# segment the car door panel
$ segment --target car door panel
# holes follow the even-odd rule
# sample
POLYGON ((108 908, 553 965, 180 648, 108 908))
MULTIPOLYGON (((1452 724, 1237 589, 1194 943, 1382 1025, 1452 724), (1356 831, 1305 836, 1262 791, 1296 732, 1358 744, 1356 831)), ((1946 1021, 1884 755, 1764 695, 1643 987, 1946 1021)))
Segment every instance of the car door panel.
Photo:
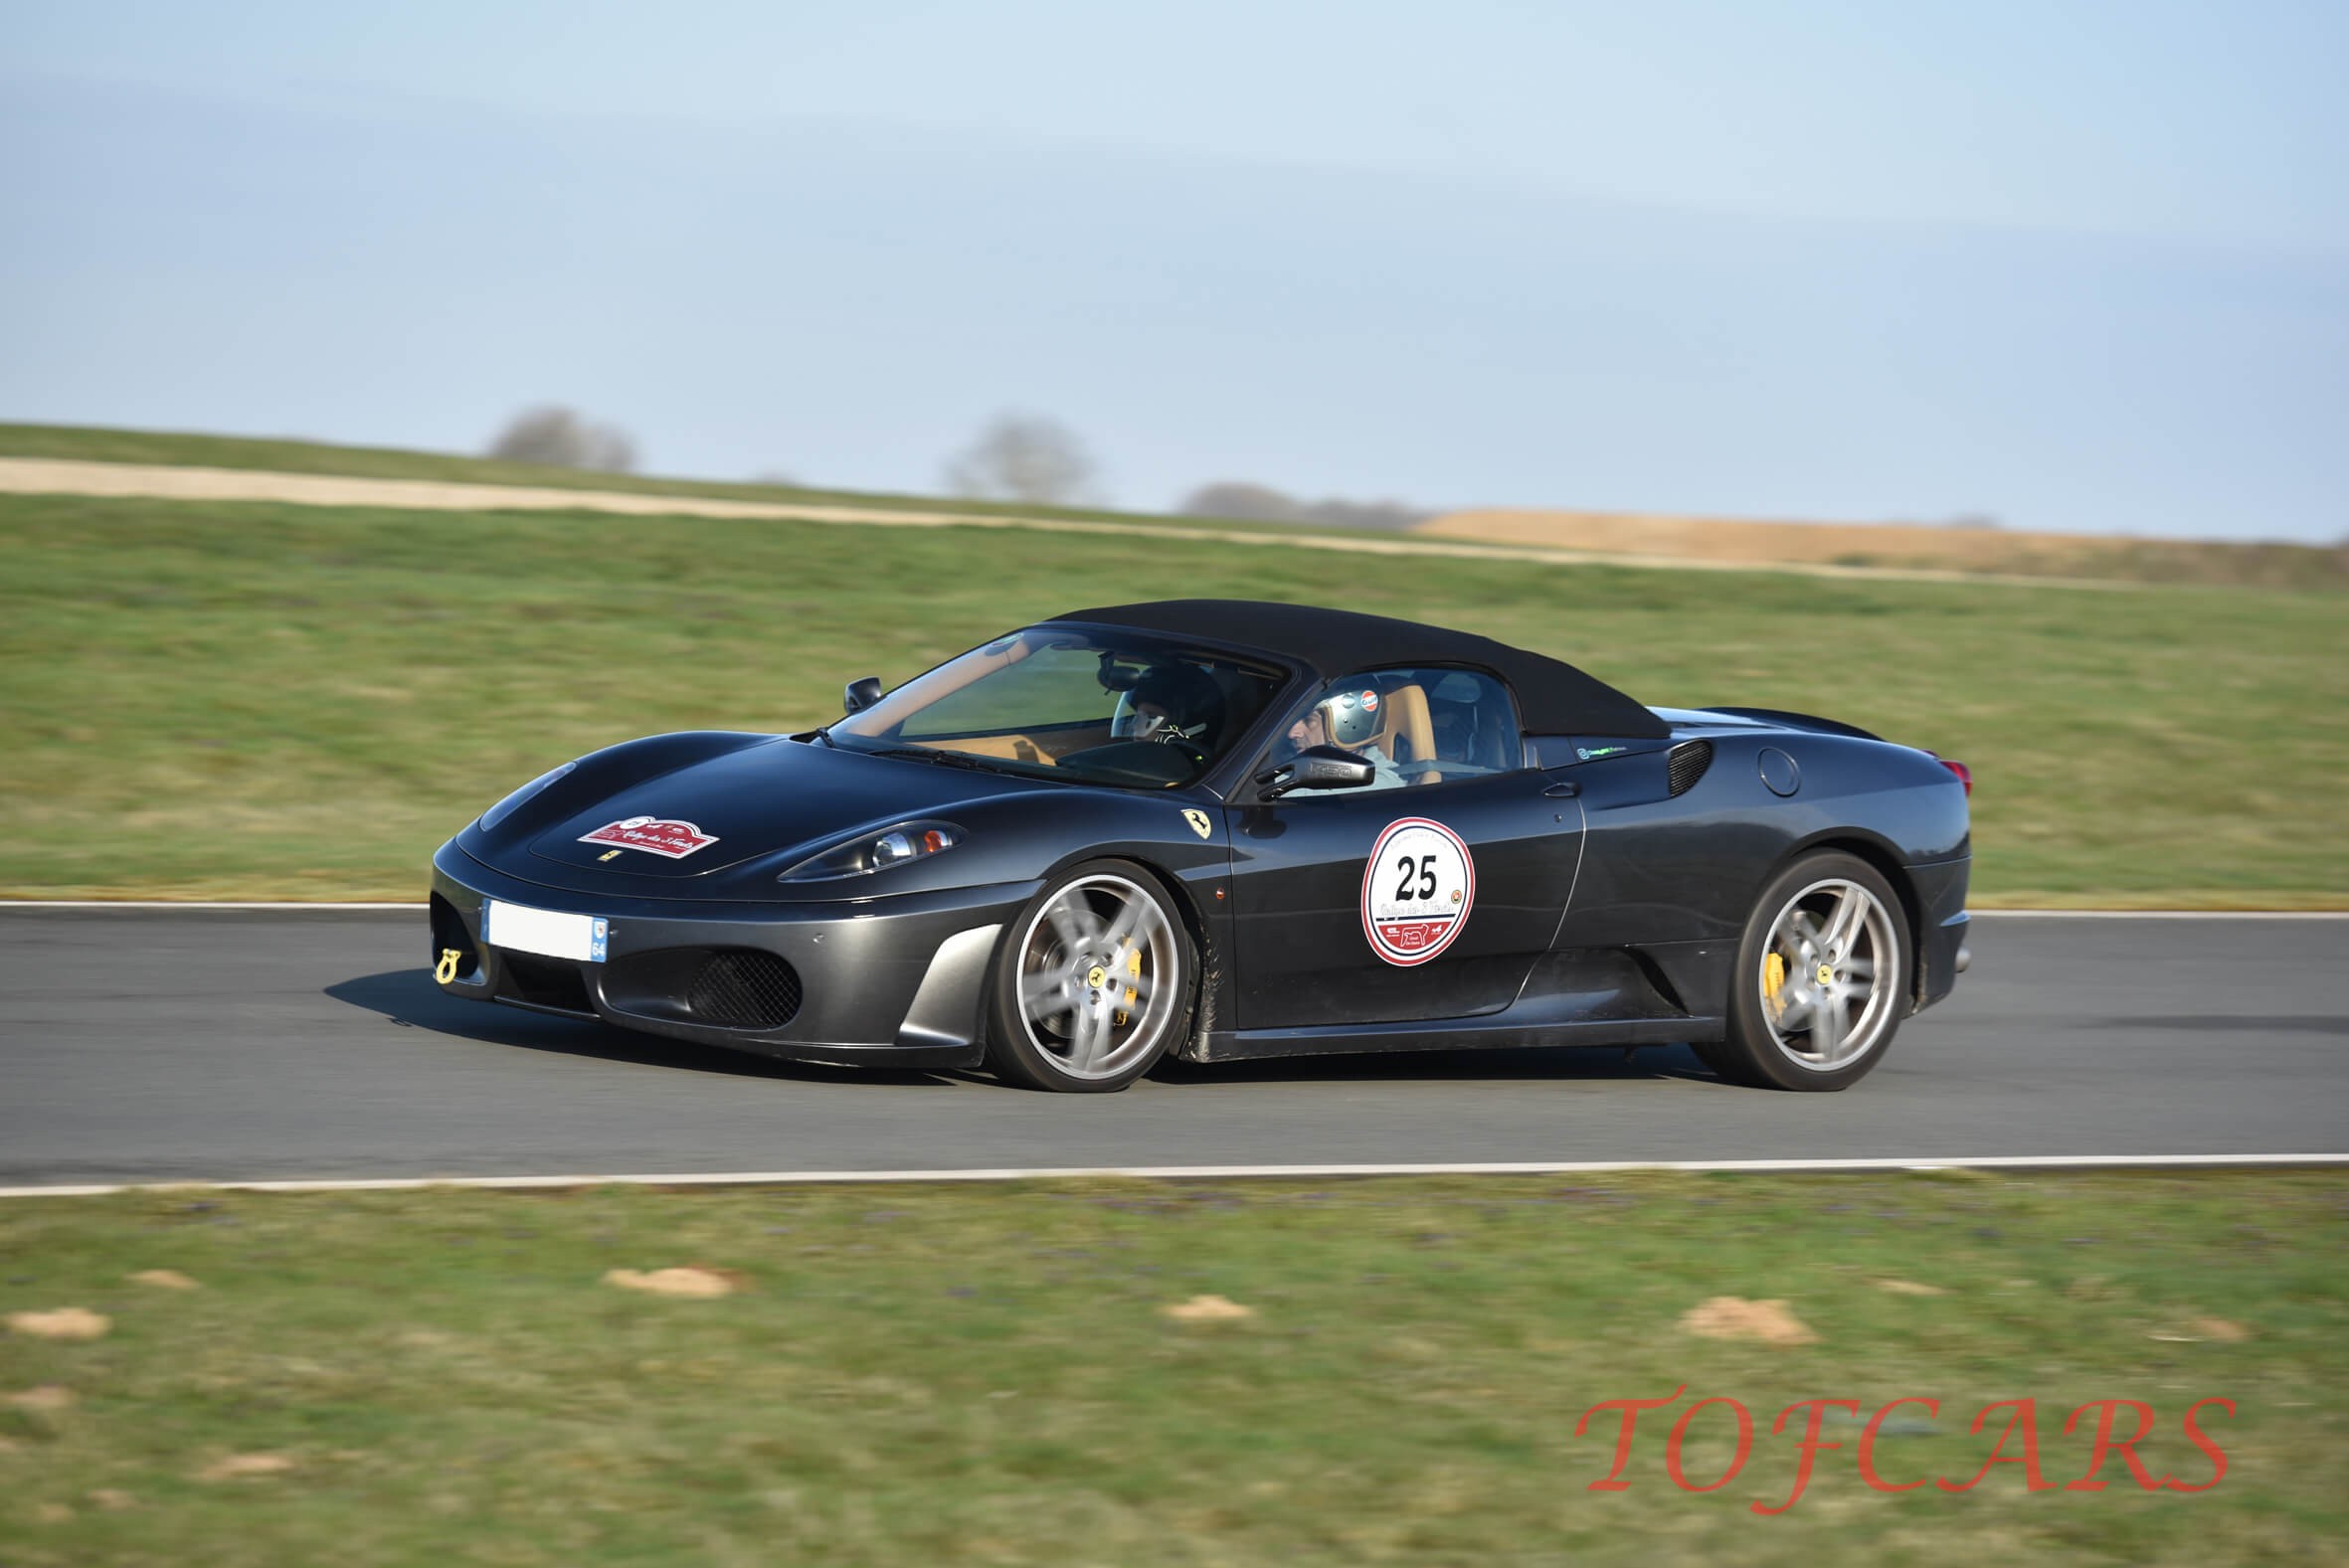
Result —
POLYGON ((1541 774, 1517 772, 1422 787, 1306 792, 1227 807, 1232 850, 1233 961, 1238 978, 1238 1027, 1247 1030, 1434 1020, 1497 1011, 1515 1000, 1534 962, 1551 947, 1572 888, 1580 849, 1581 815, 1578 801, 1546 795, 1541 774), (1417 863, 1370 865, 1370 853, 1390 829, 1417 822, 1443 831, 1407 831, 1395 839, 1417 863), (1457 837, 1471 882, 1464 887, 1449 877, 1444 834, 1457 837), (1464 893, 1457 931, 1449 930, 1444 906, 1453 887, 1464 893), (1432 958, 1409 951, 1421 932, 1439 933, 1432 958), (1405 892, 1434 895, 1432 906, 1396 901, 1405 892))

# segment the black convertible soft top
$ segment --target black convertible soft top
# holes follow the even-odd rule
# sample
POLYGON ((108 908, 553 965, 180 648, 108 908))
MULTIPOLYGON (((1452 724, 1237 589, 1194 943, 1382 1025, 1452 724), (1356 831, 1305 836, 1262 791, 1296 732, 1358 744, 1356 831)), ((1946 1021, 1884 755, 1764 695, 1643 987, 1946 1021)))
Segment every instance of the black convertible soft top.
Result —
POLYGON ((1484 668, 1502 677, 1515 691, 1527 733, 1663 738, 1671 732, 1665 722, 1632 698, 1569 664, 1478 635, 1382 616, 1290 604, 1227 600, 1174 600, 1078 610, 1055 617, 1059 621, 1122 626, 1174 636, 1190 636, 1273 652, 1305 664, 1325 678, 1334 679, 1358 671, 1401 665, 1464 665, 1484 668))

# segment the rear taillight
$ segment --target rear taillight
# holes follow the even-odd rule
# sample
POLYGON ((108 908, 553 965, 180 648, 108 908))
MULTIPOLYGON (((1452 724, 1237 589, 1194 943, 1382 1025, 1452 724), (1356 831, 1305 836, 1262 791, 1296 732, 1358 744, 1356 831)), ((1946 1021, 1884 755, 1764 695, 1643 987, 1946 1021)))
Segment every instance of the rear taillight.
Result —
POLYGON ((1973 782, 1973 778, 1970 768, 1961 762, 1943 758, 1938 760, 1962 784, 1966 795, 1970 798, 1973 782))

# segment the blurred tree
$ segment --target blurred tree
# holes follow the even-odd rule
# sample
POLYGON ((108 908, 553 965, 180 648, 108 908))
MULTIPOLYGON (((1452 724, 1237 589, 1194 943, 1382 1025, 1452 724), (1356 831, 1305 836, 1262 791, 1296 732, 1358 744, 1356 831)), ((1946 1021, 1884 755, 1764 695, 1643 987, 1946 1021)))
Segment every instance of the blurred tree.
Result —
POLYGON ((972 497, 1069 505, 1091 498, 1096 469, 1081 440, 1070 430, 1047 417, 1006 413, 994 419, 967 449, 947 463, 944 480, 956 493, 972 497))
POLYGON ((1274 487, 1246 481, 1215 481, 1193 489, 1178 505, 1178 510, 1185 515, 1271 522, 1291 522, 1301 520, 1301 508, 1294 498, 1274 487))
POLYGON ((1333 497, 1311 504, 1305 508, 1305 520, 1326 525, 1361 529, 1409 529, 1433 514, 1398 501, 1355 501, 1333 497))
POLYGON ((1190 515, 1274 522, 1306 523, 1362 529, 1405 529, 1425 520, 1431 513, 1398 501, 1355 501, 1335 497, 1305 503, 1273 487, 1248 481, 1216 481, 1193 490, 1179 504, 1179 510, 1190 515))
POLYGON ((623 473, 633 470, 636 454, 632 438, 615 427, 593 424, 568 407, 545 405, 525 410, 513 417, 489 445, 488 456, 505 460, 596 471, 623 473))

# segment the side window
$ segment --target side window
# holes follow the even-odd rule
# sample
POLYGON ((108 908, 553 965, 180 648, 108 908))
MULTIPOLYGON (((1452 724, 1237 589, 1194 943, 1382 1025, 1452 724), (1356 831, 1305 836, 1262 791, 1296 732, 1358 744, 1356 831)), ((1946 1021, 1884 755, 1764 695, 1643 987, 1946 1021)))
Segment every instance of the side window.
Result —
POLYGON ((1491 675, 1465 670, 1427 671, 1426 693, 1437 758, 1454 777, 1510 771, 1523 765, 1523 746, 1518 716, 1507 688, 1491 675))
POLYGON ((1371 761, 1377 770, 1371 788, 1422 785, 1512 770, 1522 765, 1523 747, 1514 705, 1506 688, 1495 678, 1477 671, 1437 668, 1392 668, 1360 672, 1328 685, 1275 749, 1277 759, 1311 746, 1335 745, 1371 761))

